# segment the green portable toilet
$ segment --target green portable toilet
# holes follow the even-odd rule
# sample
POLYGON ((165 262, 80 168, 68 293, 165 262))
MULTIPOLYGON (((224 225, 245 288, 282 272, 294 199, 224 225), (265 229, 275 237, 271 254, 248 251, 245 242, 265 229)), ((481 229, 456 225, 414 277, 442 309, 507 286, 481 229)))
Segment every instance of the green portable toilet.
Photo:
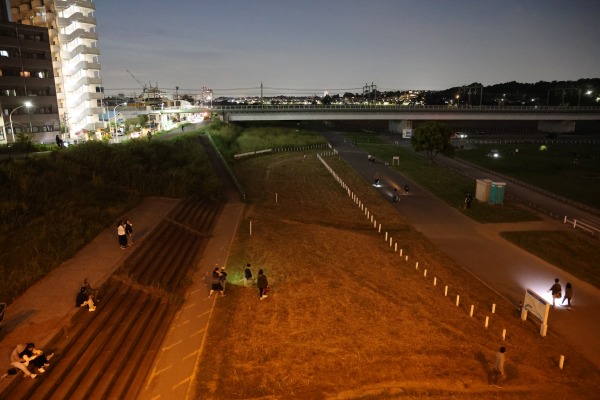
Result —
POLYGON ((492 205, 496 205, 497 204, 502 205, 503 203, 504 195, 506 184, 507 183, 501 182, 493 182, 491 183, 490 194, 488 204, 492 205))

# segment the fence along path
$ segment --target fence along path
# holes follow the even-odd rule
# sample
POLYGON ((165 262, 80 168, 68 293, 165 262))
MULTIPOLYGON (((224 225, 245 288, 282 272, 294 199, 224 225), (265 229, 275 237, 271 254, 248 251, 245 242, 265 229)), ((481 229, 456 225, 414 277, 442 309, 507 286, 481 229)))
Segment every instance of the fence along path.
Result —
POLYGON ((154 359, 178 307, 178 302, 172 300, 183 295, 183 283, 190 274, 200 257, 223 207, 221 203, 209 200, 193 198, 181 202, 150 236, 126 259, 116 273, 101 287, 99 304, 95 313, 81 308, 74 316, 69 329, 57 334, 45 348, 47 353, 56 352, 51 365, 45 373, 32 380, 19 373, 0 395, 1 399, 78 399, 135 398, 142 387, 154 359))

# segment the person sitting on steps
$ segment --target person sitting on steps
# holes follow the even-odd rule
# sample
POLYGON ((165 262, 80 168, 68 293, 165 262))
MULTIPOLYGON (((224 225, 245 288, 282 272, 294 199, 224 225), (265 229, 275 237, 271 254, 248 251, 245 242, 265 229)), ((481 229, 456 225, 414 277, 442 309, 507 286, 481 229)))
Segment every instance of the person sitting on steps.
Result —
POLYGON ((79 307, 87 306, 89 307, 89 311, 91 312, 95 311, 96 308, 94 303, 92 299, 92 296, 87 293, 86 287, 81 287, 80 291, 76 298, 76 306, 79 307))
POLYGON ((37 376, 37 374, 33 374, 29 371, 28 366, 30 364, 36 367, 38 373, 44 373, 49 364, 50 359, 53 357, 53 353, 47 356, 44 356, 43 351, 35 348, 34 343, 29 343, 25 344, 21 344, 17 345, 11 354, 11 365, 23 371, 25 375, 33 379, 37 376))

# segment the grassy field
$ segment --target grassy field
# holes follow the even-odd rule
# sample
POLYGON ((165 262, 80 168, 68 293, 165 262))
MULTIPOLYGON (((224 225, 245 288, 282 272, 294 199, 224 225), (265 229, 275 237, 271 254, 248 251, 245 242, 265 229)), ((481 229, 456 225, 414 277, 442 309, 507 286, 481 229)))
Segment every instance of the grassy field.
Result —
POLYGON ((483 167, 517 179, 556 194, 600 209, 600 145, 568 143, 570 144, 548 144, 546 150, 540 150, 540 144, 487 144, 469 145, 464 149, 457 150, 455 156, 483 167), (501 157, 493 158, 487 156, 491 149, 498 149, 501 157), (515 153, 517 147, 519 151, 515 153))
POLYGON ((35 282, 63 261, 68 259, 106 227, 115 224, 117 219, 146 196, 183 197, 193 195, 218 197, 218 183, 198 137, 193 135, 170 141, 133 141, 117 145, 93 142, 46 154, 0 163, 0 247, 5 250, 0 253, 0 301, 9 303, 35 282))
POLYGON ((305 162, 301 154, 279 153, 246 160, 235 165, 236 172, 248 191, 248 206, 244 218, 253 222, 252 237, 245 228, 239 230, 228 261, 229 282, 227 298, 217 301, 203 356, 203 365, 197 377, 199 397, 209 399, 274 398, 289 399, 413 399, 428 398, 451 399, 501 399, 596 398, 600 372, 565 344, 550 336, 540 340, 536 325, 521 322, 511 305, 499 298, 439 251, 410 227, 387 201, 342 161, 335 157, 326 159, 375 214, 386 218, 389 231, 410 258, 408 263, 396 254, 312 153, 305 162), (263 267, 273 291, 267 299, 260 302, 256 288, 241 287, 243 265, 251 262, 255 273, 263 267), (487 379, 495 353, 501 344, 507 347, 507 378, 503 389, 489 387, 487 379), (570 366, 562 371, 556 366, 559 354, 566 354, 570 366), (489 329, 482 327, 486 315, 492 316, 489 329), (468 314, 469 304, 474 304, 476 311, 472 319, 468 314), (497 303, 497 314, 491 315, 488 311, 493 303, 497 303), (461 294, 461 306, 454 305, 455 294, 461 294), (506 341, 501 340, 501 329, 508 329, 506 341), (449 285, 449 297, 444 297, 443 285, 449 285), (421 269, 415 270, 413 260, 419 260, 421 269), (423 276, 422 268, 428 268, 428 277, 423 276))
MULTIPOLYGON (((473 180, 457 174, 435 164, 431 165, 428 161, 413 151, 394 145, 383 139, 373 135, 363 134, 345 134, 347 140, 354 141, 360 147, 380 160, 391 160, 393 156, 400 155, 400 164, 389 166, 411 179, 449 204, 464 213, 464 198, 467 193, 474 195, 476 184, 473 180)), ((506 199, 505 204, 500 207, 474 201, 467 215, 479 222, 488 223, 524 221, 533 221, 541 219, 538 215, 506 199)))

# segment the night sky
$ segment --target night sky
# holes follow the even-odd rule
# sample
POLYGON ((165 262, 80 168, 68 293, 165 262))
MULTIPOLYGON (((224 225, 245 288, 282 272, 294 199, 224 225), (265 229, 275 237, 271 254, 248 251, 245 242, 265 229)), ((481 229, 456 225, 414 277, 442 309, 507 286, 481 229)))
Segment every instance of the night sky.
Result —
POLYGON ((141 87, 125 70, 129 70, 141 81, 168 90, 180 87, 179 93, 198 93, 203 85, 212 88, 216 96, 258 95, 261 80, 265 86, 264 94, 311 94, 361 92, 364 85, 374 83, 378 90, 441 89, 477 82, 486 85, 511 81, 528 82, 598 78, 600 74, 600 0, 420 0, 169 0, 96 0, 96 10, 104 85, 107 95, 140 93, 141 87))

